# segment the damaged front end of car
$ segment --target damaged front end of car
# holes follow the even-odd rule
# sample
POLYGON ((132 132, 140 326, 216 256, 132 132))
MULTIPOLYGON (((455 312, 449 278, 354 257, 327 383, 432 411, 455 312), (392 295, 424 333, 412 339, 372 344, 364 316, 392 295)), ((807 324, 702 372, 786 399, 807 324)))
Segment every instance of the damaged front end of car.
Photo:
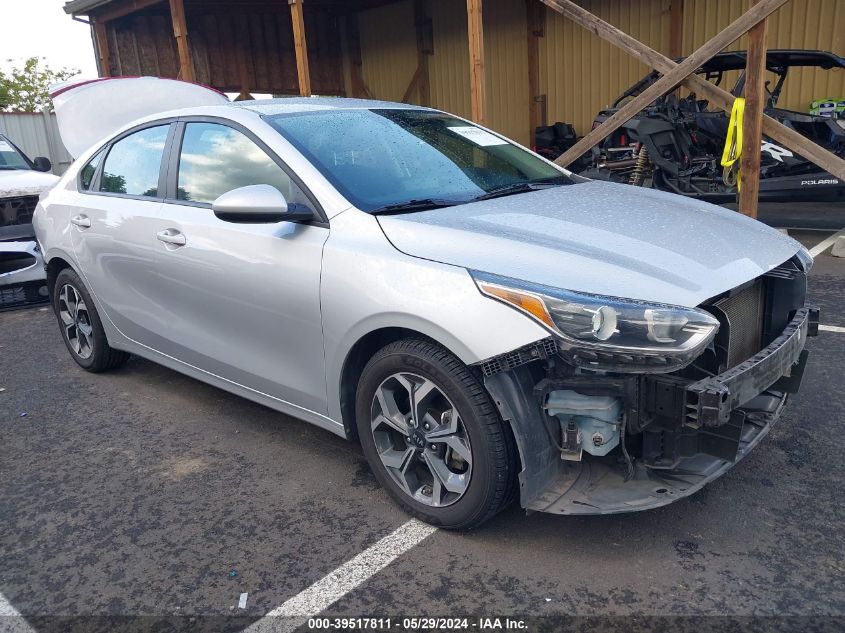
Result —
POLYGON ((503 418, 511 424, 522 462, 520 477, 521 503, 526 509, 561 514, 607 514, 655 508, 689 495, 728 470, 765 436, 779 416, 789 395, 799 388, 807 359, 806 338, 818 334, 818 310, 805 305, 806 277, 812 261, 803 250, 783 264, 692 309, 560 291, 481 273, 472 273, 482 293, 517 308, 544 324, 553 333, 549 338, 476 365, 503 418))
POLYGON ((0 192, 0 310, 15 308, 47 301, 48 297, 43 259, 37 243, 32 225, 32 216, 39 199, 40 191, 0 192))

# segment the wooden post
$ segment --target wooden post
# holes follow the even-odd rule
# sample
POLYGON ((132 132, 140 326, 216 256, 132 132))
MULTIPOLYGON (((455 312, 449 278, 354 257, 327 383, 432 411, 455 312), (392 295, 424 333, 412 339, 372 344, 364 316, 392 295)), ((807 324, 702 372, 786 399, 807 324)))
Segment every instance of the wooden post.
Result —
POLYGON ((301 96, 311 96, 311 84, 303 9, 303 0, 288 0, 291 11, 299 88, 301 96))
POLYGON ((358 25, 358 17, 357 13, 350 12, 345 15, 345 27, 347 46, 347 52, 349 60, 350 68, 352 96, 358 98, 368 96, 362 75, 362 58, 360 44, 360 37, 358 25))
POLYGON ((422 81, 423 70, 422 67, 418 67, 415 72, 404 94, 400 101, 403 103, 410 103, 410 99, 414 92, 420 85, 422 81))
POLYGON ((534 147, 536 130, 542 124, 539 99, 540 95, 539 40, 544 34, 544 15, 545 7, 537 0, 526 0, 527 20, 528 68, 529 129, 529 146, 534 147))
MULTIPOLYGON (((612 25, 602 20, 569 0, 540 0, 546 5, 572 20, 581 26, 629 54, 646 65, 664 74, 677 66, 675 62, 612 25)), ((763 132, 769 137, 828 171, 838 178, 845 180, 845 161, 794 130, 766 115, 763 119, 763 132)), ((684 79, 683 84, 701 98, 707 98, 714 106, 730 112, 735 98, 730 93, 694 73, 684 79)))
POLYGON ((683 28, 684 0, 671 0, 670 9, 670 57, 675 58, 680 58, 683 54, 683 28))
POLYGON ((684 78, 694 73, 700 66, 742 35, 752 26, 756 25, 789 0, 761 0, 739 18, 708 41, 683 61, 667 72, 658 80, 628 102, 600 125, 585 136, 555 161, 558 165, 567 166, 639 113, 645 107, 683 82, 684 78))
POLYGON ((414 14, 417 44, 417 55, 418 71, 417 88, 420 105, 430 105, 431 100, 430 91, 429 64, 428 58, 431 53, 427 50, 426 41, 426 31, 430 23, 426 11, 425 0, 415 0, 414 5, 414 14))
POLYGON ((111 77, 110 53, 106 23, 92 16, 91 20, 94 32, 97 49, 98 65, 99 75, 102 77, 111 77))
POLYGON ((481 125, 486 125, 487 118, 486 105, 486 89, 484 48, 482 0, 467 0, 470 70, 470 85, 472 116, 472 120, 481 125))
POLYGON ((174 35, 176 39, 180 65, 179 79, 190 82, 194 81, 194 72, 190 52, 187 27, 183 0, 170 0, 170 6, 174 35))
MULTIPOLYGON (((763 116, 766 104, 765 81, 767 50, 767 21, 764 20, 749 31, 748 55, 746 62, 746 73, 745 94, 746 102, 744 114, 743 139, 741 159, 741 173, 739 203, 739 211, 753 218, 757 218, 760 181, 762 131, 763 116)), ((755 0, 753 4, 758 4, 759 0, 755 0)))

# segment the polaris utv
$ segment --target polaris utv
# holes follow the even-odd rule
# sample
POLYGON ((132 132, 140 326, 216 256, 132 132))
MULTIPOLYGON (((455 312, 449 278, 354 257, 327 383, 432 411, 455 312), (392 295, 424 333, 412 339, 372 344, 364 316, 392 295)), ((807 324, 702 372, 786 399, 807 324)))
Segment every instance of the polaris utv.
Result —
MULTIPOLYGON (((736 175, 723 169, 720 163, 729 127, 729 116, 723 110, 708 110, 709 101, 697 99, 695 93, 682 98, 671 92, 649 106, 575 164, 572 169, 587 177, 655 188, 717 203, 732 202, 736 196, 736 175)), ((826 116, 818 116, 777 108, 790 69, 797 67, 814 67, 833 72, 845 68, 845 59, 829 52, 801 50, 769 50, 766 65, 773 78, 766 82, 767 114, 837 155, 845 157, 845 120, 836 109, 828 111, 826 116)), ((845 183, 798 155, 764 137, 762 148, 760 195, 762 201, 795 202, 822 201, 845 201, 845 183)), ((738 97, 744 95, 746 51, 719 53, 696 72, 718 86, 725 82, 729 71, 738 71, 738 77, 730 93, 738 97)), ((625 100, 637 96, 660 77, 655 70, 620 95, 611 107, 600 112, 593 125, 594 129, 615 112, 625 100)))

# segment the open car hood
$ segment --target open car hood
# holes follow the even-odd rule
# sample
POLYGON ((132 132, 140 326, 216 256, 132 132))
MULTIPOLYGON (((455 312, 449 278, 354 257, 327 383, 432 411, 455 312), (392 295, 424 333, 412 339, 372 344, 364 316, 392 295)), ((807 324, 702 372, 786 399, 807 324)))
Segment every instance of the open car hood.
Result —
POLYGON ((125 78, 118 77, 92 80, 76 80, 51 86, 50 92, 55 108, 60 135, 67 150, 73 157, 77 157, 99 140, 105 138, 131 122, 156 113, 182 108, 230 103, 225 95, 207 87, 177 80, 151 77, 125 78))
POLYGON ((734 212, 710 204, 662 192, 597 181, 592 181, 442 209, 377 218, 387 237, 398 250, 413 256, 568 290, 692 307, 758 276, 787 261, 801 248, 797 242, 761 223, 734 212))

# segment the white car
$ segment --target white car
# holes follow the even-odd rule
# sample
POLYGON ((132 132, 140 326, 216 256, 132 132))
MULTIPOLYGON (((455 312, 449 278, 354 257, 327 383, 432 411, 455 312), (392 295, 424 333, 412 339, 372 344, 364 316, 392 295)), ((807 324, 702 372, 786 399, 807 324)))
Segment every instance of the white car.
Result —
POLYGON ((470 528, 490 518, 515 497, 528 509, 567 514, 627 512, 660 506, 690 494, 727 470, 768 432, 804 371, 806 338, 817 326, 817 313, 804 304, 810 256, 796 241, 735 212, 662 192, 581 179, 491 131, 445 112, 393 103, 313 97, 179 109, 138 120, 87 149, 36 209, 35 228, 44 252, 58 322, 70 355, 91 372, 115 368, 133 353, 360 442, 377 478, 409 513, 448 528, 470 528))
POLYGON ((4 135, 0 135, 0 309, 15 307, 38 301, 46 301, 47 293, 43 261, 38 250, 32 223, 32 218, 39 196, 55 184, 60 178, 48 172, 52 169, 49 159, 41 157, 31 160, 4 135))

